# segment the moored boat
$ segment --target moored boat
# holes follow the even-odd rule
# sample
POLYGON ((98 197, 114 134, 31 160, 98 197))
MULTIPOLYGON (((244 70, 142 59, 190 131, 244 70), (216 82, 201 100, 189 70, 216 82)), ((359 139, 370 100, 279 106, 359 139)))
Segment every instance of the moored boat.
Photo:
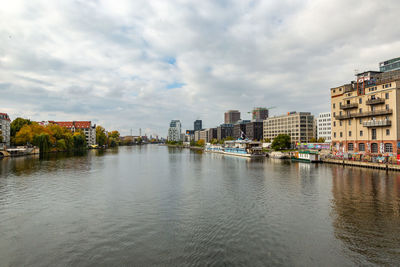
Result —
POLYGON ((321 159, 319 154, 318 151, 297 151, 299 152, 295 152, 294 156, 292 158, 293 161, 298 161, 303 162, 314 163, 321 162, 321 159))
POLYGON ((231 141, 225 141, 224 145, 207 145, 205 149, 206 152, 220 153, 225 155, 229 155, 245 157, 253 158, 256 157, 265 157, 261 146, 261 142, 258 142, 246 140, 233 140, 231 141))

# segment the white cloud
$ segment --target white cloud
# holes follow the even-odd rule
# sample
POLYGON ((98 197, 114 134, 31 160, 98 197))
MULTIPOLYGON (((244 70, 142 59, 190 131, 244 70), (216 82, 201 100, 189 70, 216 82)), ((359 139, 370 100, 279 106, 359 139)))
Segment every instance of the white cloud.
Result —
POLYGON ((329 88, 348 82, 353 76, 353 70, 377 69, 379 61, 398 56, 400 45, 399 33, 397 29, 400 19, 396 11, 400 6, 397 1, 289 1, 121 1, 15 1, 3 1, 0 13, 0 109, 13 117, 26 116, 34 120, 60 119, 91 120, 110 129, 118 129, 124 134, 128 134, 131 128, 165 135, 170 119, 181 119, 185 128, 191 128, 194 120, 200 117, 207 128, 223 122, 223 112, 228 109, 241 109, 244 118, 253 106, 278 106, 271 113, 278 114, 293 110, 317 112, 329 110, 329 88), (185 84, 181 87, 171 88, 176 84, 185 84))

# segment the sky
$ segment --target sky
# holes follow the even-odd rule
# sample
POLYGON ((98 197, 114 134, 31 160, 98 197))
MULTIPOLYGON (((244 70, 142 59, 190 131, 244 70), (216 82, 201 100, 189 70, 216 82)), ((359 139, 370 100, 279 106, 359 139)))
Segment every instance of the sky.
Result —
POLYGON ((203 127, 215 127, 223 122, 225 110, 236 109, 242 111, 242 119, 250 119, 249 111, 255 106, 272 107, 270 115, 280 115, 292 110, 316 113, 330 111, 330 88, 347 83, 354 79, 354 71, 378 70, 378 62, 400 56, 400 0, 367 1, 327 0, 300 1, 292 0, 239 1, 218 0, 208 1, 90 0, 60 0, 54 1, 26 0, 0 0, 0 112, 7 112, 12 119, 23 117, 36 121, 57 120, 89 120, 110 130, 119 130, 122 135, 138 134, 141 127, 143 134, 166 136, 169 122, 174 119, 180 119, 184 129, 192 129, 194 120, 203 119, 203 127))

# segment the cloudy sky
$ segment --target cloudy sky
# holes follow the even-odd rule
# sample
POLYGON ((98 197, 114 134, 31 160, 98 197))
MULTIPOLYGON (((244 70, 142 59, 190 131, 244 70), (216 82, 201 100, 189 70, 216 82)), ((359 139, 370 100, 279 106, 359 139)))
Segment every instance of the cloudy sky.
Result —
POLYGON ((353 79, 355 70, 378 70, 378 62, 400 56, 400 0, 367 1, 329 0, 298 1, 294 0, 260 1, 204 1, 95 0, 37 1, 0 0, 0 112, 7 112, 13 118, 20 116, 36 120, 90 120, 111 130, 118 129, 123 134, 129 134, 131 127, 136 135, 140 127, 149 134, 166 135, 170 119, 181 119, 184 129, 192 129, 194 119, 202 119, 204 127, 213 127, 223 122, 223 113, 228 109, 239 109, 244 119, 251 117, 246 113, 256 106, 277 106, 270 111, 274 115, 296 110, 317 113, 329 110, 329 88, 343 84, 353 79))

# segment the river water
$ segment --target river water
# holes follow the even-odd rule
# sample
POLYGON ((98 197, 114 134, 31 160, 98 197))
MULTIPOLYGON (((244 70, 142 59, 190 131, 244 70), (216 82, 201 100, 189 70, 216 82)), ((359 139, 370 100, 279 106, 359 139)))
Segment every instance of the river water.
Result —
POLYGON ((53 155, 44 159, 30 157, 0 160, 0 266, 99 266, 124 265, 147 266, 313 266, 400 265, 400 173, 323 164, 294 163, 269 159, 254 160, 155 145, 124 147, 108 151, 90 151, 86 154, 75 156, 53 155))

